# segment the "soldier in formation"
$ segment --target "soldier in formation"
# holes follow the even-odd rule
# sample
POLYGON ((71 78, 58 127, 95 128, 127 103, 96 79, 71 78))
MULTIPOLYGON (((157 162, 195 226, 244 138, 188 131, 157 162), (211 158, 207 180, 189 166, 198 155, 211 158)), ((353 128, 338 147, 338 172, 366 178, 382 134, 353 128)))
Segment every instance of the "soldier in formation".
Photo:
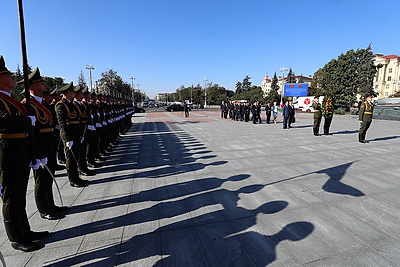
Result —
POLYGON ((102 167, 98 160, 106 160, 106 156, 111 152, 113 146, 132 125, 131 118, 134 111, 131 101, 107 96, 97 96, 81 86, 75 86, 71 83, 49 93, 46 84, 37 67, 28 77, 30 97, 19 102, 12 98, 10 92, 15 89, 16 84, 14 75, 6 68, 4 58, 0 55, 0 189, 0 193, 3 203, 3 218, 6 232, 13 248, 26 252, 41 248, 37 241, 49 235, 49 231, 37 232, 31 231, 26 210, 26 198, 28 182, 31 168, 33 169, 35 202, 41 217, 48 220, 56 220, 64 218, 63 212, 69 208, 55 205, 53 194, 54 176, 56 170, 61 166, 57 164, 57 156, 62 162, 64 154, 70 185, 74 187, 83 187, 88 185, 90 181, 81 179, 81 175, 95 175, 94 171, 87 167, 96 168, 102 167))

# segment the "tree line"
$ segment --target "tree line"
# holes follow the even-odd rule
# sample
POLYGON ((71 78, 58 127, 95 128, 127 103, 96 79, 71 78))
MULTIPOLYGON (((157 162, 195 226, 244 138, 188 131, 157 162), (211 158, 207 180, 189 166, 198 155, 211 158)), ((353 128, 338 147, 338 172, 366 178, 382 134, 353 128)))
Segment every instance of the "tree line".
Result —
MULTIPOLYGON (((357 94, 363 96, 370 93, 374 94, 373 85, 373 80, 378 68, 383 67, 378 65, 374 65, 374 55, 370 46, 364 49, 350 50, 331 60, 313 74, 313 80, 309 88, 309 95, 321 95, 331 97, 334 105, 340 105, 351 106, 356 102, 357 94)), ((280 87, 278 77, 275 71, 271 84, 271 90, 265 95, 260 86, 252 85, 251 78, 248 74, 240 81, 235 84, 235 91, 229 90, 217 84, 209 83, 205 85, 207 92, 207 103, 213 105, 220 104, 222 100, 248 100, 252 102, 257 100, 263 102, 280 102, 281 98, 279 91, 280 87)), ((169 101, 179 101, 192 100, 193 103, 200 103, 204 102, 205 94, 204 86, 198 84, 195 86, 181 86, 173 93, 169 94, 169 101)), ((304 83, 300 75, 300 80, 296 80, 294 71, 290 68, 285 83, 304 83)))
MULTIPOLYGON (((123 81, 122 77, 118 75, 117 71, 112 69, 108 69, 107 71, 101 73, 101 76, 98 80, 94 81, 93 87, 93 91, 98 94, 104 94, 115 97, 132 100, 136 102, 140 102, 148 98, 148 97, 145 93, 138 90, 133 90, 132 86, 130 83, 123 81)), ((49 93, 50 92, 63 86, 69 83, 69 81, 65 81, 65 79, 61 77, 56 77, 42 76, 46 82, 49 93)), ((12 91, 13 96, 18 100, 22 100, 24 97, 24 95, 20 93, 25 89, 23 83, 18 83, 16 89, 12 91)), ((77 78, 77 82, 74 82, 75 85, 80 85, 87 88, 87 84, 82 70, 77 78)), ((23 73, 18 65, 15 75, 17 81, 23 81, 23 73)), ((28 66, 28 75, 33 71, 31 66, 28 66)))

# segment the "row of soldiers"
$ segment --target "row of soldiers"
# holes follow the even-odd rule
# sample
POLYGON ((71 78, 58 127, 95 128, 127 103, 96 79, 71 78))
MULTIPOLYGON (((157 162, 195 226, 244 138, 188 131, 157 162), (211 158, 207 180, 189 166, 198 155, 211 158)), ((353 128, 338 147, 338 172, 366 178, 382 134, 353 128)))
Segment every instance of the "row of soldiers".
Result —
POLYGON ((251 120, 254 124, 258 123, 262 123, 261 115, 261 111, 262 107, 260 101, 255 101, 252 105, 248 102, 234 101, 227 101, 229 102, 222 101, 220 106, 221 112, 221 118, 225 119, 229 118, 235 121, 243 121, 247 122, 251 120), (252 117, 249 117, 251 113, 252 117))
POLYGON ((4 58, 0 55, 0 192, 3 202, 2 212, 6 232, 13 248, 26 252, 36 250, 40 248, 37 241, 48 235, 48 231, 36 232, 31 230, 26 211, 26 197, 30 168, 33 168, 35 201, 41 217, 50 220, 61 219, 68 207, 55 205, 52 188, 57 164, 57 150, 63 146, 69 182, 72 187, 83 187, 88 185, 88 181, 80 178, 80 175, 95 175, 88 167, 102 167, 98 160, 104 160, 111 148, 131 126, 131 118, 133 111, 133 107, 130 101, 103 96, 90 93, 87 89, 70 83, 54 91, 50 94, 38 67, 28 77, 29 82, 30 100, 25 99, 20 103, 11 97, 11 92, 16 86, 15 75, 6 68, 4 58))

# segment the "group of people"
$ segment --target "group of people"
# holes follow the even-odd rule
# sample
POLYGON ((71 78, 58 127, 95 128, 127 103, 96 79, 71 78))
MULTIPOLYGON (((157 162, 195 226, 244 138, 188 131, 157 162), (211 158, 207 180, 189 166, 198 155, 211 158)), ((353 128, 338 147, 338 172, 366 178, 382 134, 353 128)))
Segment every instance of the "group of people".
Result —
MULTIPOLYGON (((227 119, 231 119, 235 121, 241 121, 248 122, 252 120, 253 124, 262 123, 261 112, 262 114, 262 106, 260 102, 256 100, 252 105, 248 102, 238 101, 222 101, 220 106, 221 112, 221 118, 227 119)), ((291 123, 295 121, 295 110, 293 105, 291 101, 287 101, 284 106, 282 106, 284 129, 291 128, 291 123)), ((277 123, 278 113, 281 108, 277 103, 278 102, 273 102, 272 106, 270 102, 267 102, 265 107, 266 121, 267 124, 273 123, 275 124, 277 123)))
POLYGON ((2 210, 5 230, 13 248, 23 251, 33 251, 41 248, 36 241, 48 235, 49 231, 35 232, 31 230, 26 211, 26 196, 30 170, 33 169, 35 202, 41 217, 50 220, 62 219, 68 207, 55 205, 53 194, 53 184, 55 171, 58 165, 57 158, 61 161, 65 160, 69 182, 72 187, 84 187, 89 185, 88 180, 81 179, 80 175, 95 175, 95 171, 88 168, 99 168, 107 155, 111 152, 112 147, 131 126, 131 116, 134 111, 130 100, 119 99, 104 95, 98 95, 81 86, 74 86, 72 82, 52 92, 48 91, 47 86, 37 67, 29 76, 28 80, 30 97, 19 102, 12 97, 10 92, 16 88, 15 75, 7 69, 4 58, 0 55, 0 192, 3 202, 2 210))
MULTIPOLYGON (((226 119, 230 118, 235 121, 251 121, 255 124, 258 123, 262 123, 261 114, 262 107, 259 101, 255 101, 252 105, 248 102, 236 101, 222 101, 220 106, 221 114, 221 118, 226 119)), ((319 100, 320 96, 316 96, 313 101, 312 106, 314 110, 314 115, 313 132, 314 136, 319 136, 320 126, 323 117, 324 119, 323 132, 324 135, 330 135, 330 127, 332 122, 334 111, 334 106, 330 97, 325 97, 321 104, 319 100)), ((272 106, 269 102, 265 105, 266 119, 267 124, 271 123, 271 116, 272 118, 272 123, 276 124, 279 110, 282 109, 283 125, 283 129, 287 129, 291 128, 291 124, 295 121, 295 108, 292 101, 285 101, 284 105, 280 107, 275 101, 272 106)), ((372 102, 373 94, 368 94, 365 101, 359 103, 359 110, 358 114, 360 123, 359 138, 359 143, 369 143, 365 139, 367 131, 372 121, 373 109, 374 106, 372 102)))

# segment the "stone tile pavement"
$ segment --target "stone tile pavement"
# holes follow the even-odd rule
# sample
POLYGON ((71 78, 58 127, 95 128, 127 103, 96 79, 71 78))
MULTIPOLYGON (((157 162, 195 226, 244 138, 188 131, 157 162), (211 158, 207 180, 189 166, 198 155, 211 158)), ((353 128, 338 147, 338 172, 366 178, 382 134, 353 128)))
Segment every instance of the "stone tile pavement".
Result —
MULTIPOLYGON (((60 186, 64 203, 71 207, 66 217, 58 221, 42 220, 37 212, 32 194, 33 184, 29 184, 28 211, 32 230, 48 230, 53 233, 41 242, 45 247, 37 252, 23 253, 12 249, 5 235, 4 226, 0 226, 0 249, 8 266, 267 266, 400 266, 400 163, 400 122, 394 121, 374 120, 367 134, 368 144, 357 143, 358 118, 350 116, 335 116, 331 127, 332 135, 316 137, 312 135, 312 114, 297 114, 297 120, 292 129, 283 130, 281 125, 254 124, 220 119, 218 110, 194 110, 188 119, 181 112, 170 113, 161 111, 134 115, 134 125, 96 175, 90 178, 90 186, 82 189, 70 188, 65 172, 58 172, 56 178, 60 186)), ((55 191, 56 202, 59 198, 55 191)))

